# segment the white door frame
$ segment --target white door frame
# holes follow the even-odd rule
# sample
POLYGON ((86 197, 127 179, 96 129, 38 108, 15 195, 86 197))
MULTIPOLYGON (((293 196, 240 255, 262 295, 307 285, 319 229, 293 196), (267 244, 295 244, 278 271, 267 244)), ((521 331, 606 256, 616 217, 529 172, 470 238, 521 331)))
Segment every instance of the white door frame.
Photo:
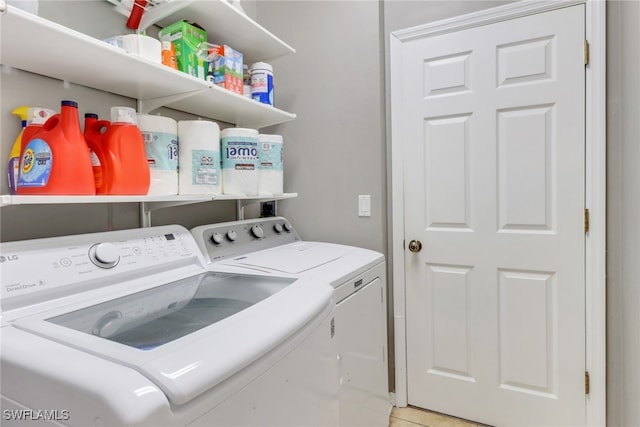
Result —
POLYGON ((393 292, 395 359, 395 404, 400 407, 407 406, 406 311, 405 282, 403 157, 400 127, 402 112, 401 86, 402 77, 397 67, 401 66, 398 56, 403 43, 418 38, 430 37, 579 4, 586 4, 585 38, 589 43, 589 64, 586 68, 586 129, 585 202, 590 214, 589 231, 586 236, 586 287, 585 291, 586 317, 586 367, 590 376, 590 392, 586 399, 586 414, 587 426, 606 426, 606 310, 606 146, 606 0, 524 0, 502 6, 419 26, 392 32, 390 38, 390 65, 391 179, 391 205, 390 212, 392 235, 390 240, 393 292))

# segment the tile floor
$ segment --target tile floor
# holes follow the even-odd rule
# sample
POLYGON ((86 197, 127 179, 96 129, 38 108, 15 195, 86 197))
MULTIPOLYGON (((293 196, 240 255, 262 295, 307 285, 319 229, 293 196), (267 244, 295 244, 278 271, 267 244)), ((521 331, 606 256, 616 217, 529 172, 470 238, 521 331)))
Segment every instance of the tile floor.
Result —
POLYGON ((474 427, 489 427, 485 425, 437 413, 408 406, 410 407, 402 408, 393 407, 390 417, 389 427, 474 427))

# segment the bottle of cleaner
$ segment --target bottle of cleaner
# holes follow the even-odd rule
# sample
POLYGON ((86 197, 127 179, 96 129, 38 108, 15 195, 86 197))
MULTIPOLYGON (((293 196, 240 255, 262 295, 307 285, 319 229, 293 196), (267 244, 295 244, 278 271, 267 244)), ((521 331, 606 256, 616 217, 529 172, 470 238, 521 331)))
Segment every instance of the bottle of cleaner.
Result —
POLYGON ((29 107, 23 106, 15 109, 12 113, 20 116, 22 120, 22 129, 15 141, 11 149, 8 169, 10 193, 13 195, 17 193, 17 187, 19 176, 20 155, 24 144, 34 136, 37 132, 41 130, 42 125, 52 116, 57 112, 45 108, 35 107, 29 107))
POLYGON ((78 113, 78 106, 76 102, 64 100, 61 104, 61 111, 47 120, 39 131, 29 139, 26 138, 29 127, 25 128, 20 161, 20 167, 17 191, 17 195, 95 195, 94 179, 88 147, 81 130, 78 113))
POLYGON ((127 107, 111 107, 111 124, 106 127, 106 131, 103 135, 103 148, 96 152, 100 160, 102 171, 102 186, 97 194, 126 195, 145 195, 149 192, 150 180, 150 172, 145 150, 144 140, 140 130, 137 125, 135 109, 127 107))
POLYGON ((90 154, 97 194, 103 194, 103 188, 104 183, 102 167, 100 159, 105 157, 105 150, 106 144, 104 135, 111 122, 104 120, 99 120, 97 114, 91 113, 85 114, 84 129, 84 136, 90 150, 90 154))
POLYGON ((8 168, 8 179, 10 194, 15 195, 17 186, 19 171, 19 164, 22 136, 27 123, 27 114, 29 107, 25 106, 20 106, 11 112, 21 118, 21 129, 11 149, 9 157, 8 168))

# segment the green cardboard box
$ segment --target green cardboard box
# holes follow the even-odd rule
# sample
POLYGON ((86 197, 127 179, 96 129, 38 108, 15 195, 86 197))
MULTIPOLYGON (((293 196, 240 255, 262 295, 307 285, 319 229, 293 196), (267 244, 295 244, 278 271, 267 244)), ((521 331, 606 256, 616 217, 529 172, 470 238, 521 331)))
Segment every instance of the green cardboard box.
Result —
POLYGON ((199 78, 206 80, 207 65, 206 60, 206 50, 207 35, 206 31, 196 24, 183 20, 174 23, 162 29, 159 33, 159 40, 170 40, 175 47, 177 65, 179 70, 199 78))

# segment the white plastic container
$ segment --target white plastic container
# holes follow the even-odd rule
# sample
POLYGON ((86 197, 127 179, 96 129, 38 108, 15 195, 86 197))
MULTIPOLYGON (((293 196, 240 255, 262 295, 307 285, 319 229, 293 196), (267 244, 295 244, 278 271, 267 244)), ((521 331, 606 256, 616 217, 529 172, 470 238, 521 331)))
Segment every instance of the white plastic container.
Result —
POLYGON ((259 192, 260 196, 275 195, 281 195, 283 192, 283 137, 280 135, 259 134, 259 192))
POLYGON ((155 38, 141 34, 128 34, 124 35, 117 35, 104 40, 107 43, 125 50, 129 53, 145 58, 155 63, 161 63, 161 42, 155 38))
POLYGON ((150 180, 149 195, 174 195, 178 194, 178 147, 177 122, 172 118, 155 115, 138 114, 137 117, 138 126, 142 134, 145 145, 145 150, 150 171, 150 180))
POLYGON ((251 70, 251 89, 252 99, 272 106, 274 105, 274 98, 273 93, 274 89, 273 80, 273 69, 270 64, 262 62, 257 62, 252 65, 251 70))
POLYGON ((178 121, 179 159, 179 194, 211 194, 218 195, 222 193, 220 162, 220 130, 217 122, 202 120, 178 121))
POLYGON ((258 196, 259 192, 259 171, 258 167, 259 159, 258 145, 259 141, 259 135, 258 131, 254 129, 238 128, 228 128, 221 131, 221 146, 223 189, 224 194, 243 196, 258 196))

